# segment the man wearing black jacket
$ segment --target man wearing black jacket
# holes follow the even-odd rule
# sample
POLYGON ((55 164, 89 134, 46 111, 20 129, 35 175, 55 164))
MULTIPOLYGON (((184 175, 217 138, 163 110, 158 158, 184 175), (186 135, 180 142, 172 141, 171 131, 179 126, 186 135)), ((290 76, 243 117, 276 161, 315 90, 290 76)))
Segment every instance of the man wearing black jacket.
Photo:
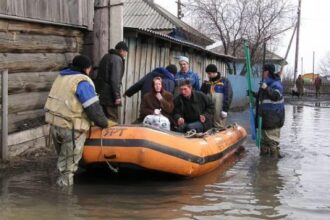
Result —
POLYGON ((115 47, 115 49, 110 49, 108 54, 104 55, 100 62, 99 67, 98 73, 95 82, 96 90, 99 95, 100 103, 102 106, 105 113, 108 118, 118 122, 119 118, 118 113, 118 107, 122 105, 121 95, 121 91, 122 79, 124 74, 125 66, 125 58, 128 52, 128 47, 125 42, 121 41, 115 47))
POLYGON ((214 105, 209 97, 203 93, 199 91, 192 90, 192 85, 190 80, 183 80, 180 84, 180 95, 175 98, 174 103, 173 118, 176 123, 177 131, 180 132, 186 132, 190 130, 194 129, 198 132, 203 132, 213 127, 213 123, 214 105))

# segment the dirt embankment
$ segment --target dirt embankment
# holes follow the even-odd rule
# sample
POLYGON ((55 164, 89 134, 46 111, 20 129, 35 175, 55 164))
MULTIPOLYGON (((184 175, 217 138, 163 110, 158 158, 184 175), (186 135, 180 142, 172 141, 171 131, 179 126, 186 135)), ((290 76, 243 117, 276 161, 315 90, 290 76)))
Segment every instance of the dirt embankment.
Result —
POLYGON ((28 151, 18 156, 12 158, 11 157, 9 161, 0 161, 0 171, 3 173, 10 173, 18 171, 26 171, 39 169, 44 169, 56 167, 56 162, 57 156, 54 149, 48 148, 38 148, 40 149, 35 149, 32 151, 28 151))

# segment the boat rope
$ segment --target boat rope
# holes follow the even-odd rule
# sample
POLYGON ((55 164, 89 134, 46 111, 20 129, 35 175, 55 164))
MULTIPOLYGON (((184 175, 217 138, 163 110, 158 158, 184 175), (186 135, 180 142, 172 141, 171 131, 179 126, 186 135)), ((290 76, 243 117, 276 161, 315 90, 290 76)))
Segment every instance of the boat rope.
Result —
POLYGON ((185 138, 203 138, 210 135, 216 134, 218 132, 224 131, 224 130, 232 128, 237 128, 237 124, 235 123, 228 125, 227 127, 213 128, 210 129, 205 132, 196 133, 198 132, 194 129, 187 131, 184 135, 185 138))
POLYGON ((103 130, 105 129, 102 129, 101 132, 100 142, 101 146, 101 155, 103 155, 104 160, 108 166, 108 167, 112 172, 117 173, 118 173, 119 169, 120 168, 116 168, 111 165, 106 157, 106 156, 103 152, 103 137, 102 139, 103 135, 103 130))

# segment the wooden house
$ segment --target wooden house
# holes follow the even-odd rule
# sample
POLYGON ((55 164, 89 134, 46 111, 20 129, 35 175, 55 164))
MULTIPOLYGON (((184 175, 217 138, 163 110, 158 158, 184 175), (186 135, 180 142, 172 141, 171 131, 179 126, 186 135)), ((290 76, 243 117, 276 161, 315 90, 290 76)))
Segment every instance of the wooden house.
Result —
POLYGON ((63 0, 52 1, 48 0, 0 0, 0 71, 8 70, 8 110, 8 144, 11 146, 9 155, 15 155, 31 147, 45 146, 45 137, 48 133, 47 126, 44 126, 44 105, 49 91, 53 81, 58 73, 58 70, 68 65, 76 54, 82 53, 84 45, 84 35, 93 29, 94 5, 94 1, 84 0, 67 1, 63 0))
MULTIPOLYGON (((6 142, 9 146, 9 156, 16 155, 28 149, 45 146, 49 130, 44 120, 44 105, 51 86, 60 69, 67 66, 75 55, 82 53, 92 57, 95 67, 103 55, 119 41, 124 39, 129 44, 129 54, 126 61, 126 70, 123 82, 123 91, 154 68, 172 63, 178 64, 176 57, 183 54, 191 59, 191 69, 199 74, 202 80, 204 76, 204 69, 210 63, 216 63, 221 72, 226 73, 228 69, 228 64, 234 58, 204 49, 213 42, 210 38, 191 27, 151 1, 143 0, 55 0, 0 0, 0 73, 4 70, 8 70, 8 91, 8 106, 4 109, 8 110, 7 120, 9 137, 6 142)), ((140 101, 138 94, 132 98, 125 100, 121 112, 123 124, 133 122, 138 114, 140 101)))
MULTIPOLYGON (((193 71, 199 74, 201 81, 206 78, 205 69, 208 64, 213 63, 217 65, 220 72, 226 75, 228 71, 228 67, 234 58, 215 52, 206 49, 206 46, 213 43, 213 40, 176 17, 165 9, 150 0, 125 0, 124 5, 124 38, 128 45, 129 49, 126 65, 126 71, 123 81, 123 92, 150 71, 157 67, 165 67, 169 64, 176 64, 178 67, 178 56, 184 55, 190 58, 190 66, 193 71)), ((130 98, 126 98, 123 107, 121 111, 123 123, 129 123, 135 120, 139 113, 140 95, 138 94, 130 98)))

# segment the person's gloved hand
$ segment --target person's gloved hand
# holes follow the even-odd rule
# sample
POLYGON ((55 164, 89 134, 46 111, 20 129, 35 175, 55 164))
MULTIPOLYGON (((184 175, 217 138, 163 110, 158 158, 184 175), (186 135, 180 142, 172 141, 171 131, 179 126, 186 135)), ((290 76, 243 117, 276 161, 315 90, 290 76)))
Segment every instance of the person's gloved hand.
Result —
POLYGON ((228 114, 227 112, 223 111, 221 111, 221 117, 223 118, 227 118, 228 114))
POLYGON ((118 125, 118 123, 111 120, 108 120, 108 128, 113 127, 117 125, 118 125))
POLYGON ((264 82, 261 84, 261 88, 264 90, 269 86, 264 82))
POLYGON ((254 97, 256 97, 256 93, 254 91, 250 90, 246 90, 246 93, 248 97, 250 94, 254 97))

